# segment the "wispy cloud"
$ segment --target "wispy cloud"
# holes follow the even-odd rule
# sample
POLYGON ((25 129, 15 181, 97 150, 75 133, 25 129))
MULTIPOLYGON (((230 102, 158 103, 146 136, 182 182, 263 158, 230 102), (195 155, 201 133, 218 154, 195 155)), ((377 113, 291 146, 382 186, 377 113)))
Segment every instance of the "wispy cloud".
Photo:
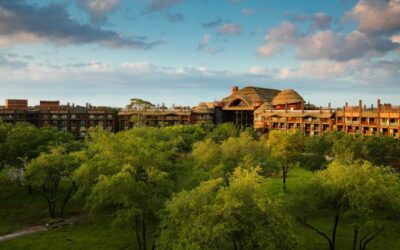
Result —
POLYGON ((200 51, 211 54, 215 54, 223 51, 222 50, 222 49, 213 48, 209 47, 209 45, 211 37, 210 35, 204 35, 200 41, 197 49, 200 51))
POLYGON ((221 34, 230 35, 234 35, 238 34, 242 32, 242 26, 240 24, 232 23, 227 23, 229 24, 225 24, 220 27, 219 32, 221 34))
POLYGON ((91 19, 92 23, 96 23, 104 21, 107 17, 108 13, 109 13, 115 9, 119 4, 119 0, 75 0, 77 1, 77 5, 82 8, 89 12, 91 19))
POLYGON ((183 2, 183 0, 149 0, 149 2, 147 10, 150 12, 154 12, 163 10, 169 8, 171 8, 183 2))
POLYGON ((201 24, 203 28, 212 28, 220 25, 226 21, 222 20, 224 19, 218 18, 217 19, 206 22, 204 22, 201 24))

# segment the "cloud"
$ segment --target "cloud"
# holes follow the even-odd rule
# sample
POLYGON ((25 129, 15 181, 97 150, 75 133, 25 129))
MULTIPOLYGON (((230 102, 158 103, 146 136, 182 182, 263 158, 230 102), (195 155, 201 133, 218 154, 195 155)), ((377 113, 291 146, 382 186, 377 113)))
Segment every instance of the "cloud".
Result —
POLYGON ((242 26, 240 24, 228 23, 229 24, 225 24, 220 27, 219 32, 221 34, 230 35, 234 35, 238 34, 242 32, 242 26))
POLYGON ((148 9, 147 7, 148 12, 155 12, 163 10, 169 8, 171 8, 181 3, 184 0, 149 0, 148 9))
POLYGON ((391 36, 391 41, 394 43, 400 43, 400 34, 395 35, 391 36))
POLYGON ((22 58, 27 60, 21 60, 20 56, 12 53, 5 53, 0 51, 0 67, 7 68, 23 68, 27 66, 29 64, 25 61, 30 59, 24 57, 27 57, 25 56, 22 58))
POLYGON ((208 22, 205 22, 201 24, 203 28, 212 28, 220 25, 225 22, 225 21, 220 18, 217 18, 219 19, 212 20, 208 22))
POLYGON ((337 87, 341 87, 339 85, 351 85, 355 86, 359 85, 380 88, 384 85, 388 87, 398 87, 398 77, 400 77, 400 61, 396 60, 392 61, 369 61, 361 59, 355 59, 347 61, 338 62, 333 60, 323 59, 322 60, 301 62, 298 66, 291 68, 286 67, 271 69, 273 68, 255 66, 251 67, 248 71, 250 74, 274 78, 286 81, 291 80, 320 81, 322 80, 331 82, 334 81, 339 81, 340 83, 337 87), (378 81, 380 85, 376 85, 378 81))
POLYGON ((283 22, 277 27, 273 28, 269 31, 265 37, 265 43, 258 47, 257 51, 258 55, 262 57, 267 58, 271 57, 282 51, 286 46, 296 43, 299 37, 299 33, 296 27, 292 24, 288 22, 283 22))
POLYGON ((297 45, 297 54, 298 58, 307 60, 326 59, 341 61, 357 58, 361 58, 368 55, 382 54, 398 48, 398 45, 387 39, 379 36, 370 36, 358 31, 354 31, 346 35, 330 31, 320 31, 313 35, 302 38, 297 45))
POLYGON ((213 54, 214 54, 218 53, 222 51, 222 49, 210 48, 209 45, 211 37, 210 35, 204 35, 200 41, 197 49, 206 53, 213 54))
POLYGON ((249 8, 245 8, 241 10, 242 14, 249 16, 252 15, 256 12, 256 9, 249 8))
POLYGON ((400 0, 360 0, 353 8, 351 12, 348 13, 348 16, 354 19, 358 22, 358 30, 365 33, 392 33, 400 30, 400 0))
POLYGON ((309 30, 311 31, 315 31, 320 30, 329 29, 333 18, 325 13, 320 12, 313 14, 309 14, 293 13, 289 12, 289 13, 284 14, 289 18, 290 22, 302 22, 311 21, 309 30))
POLYGON ((332 17, 324 13, 320 13, 317 13, 312 16, 312 24, 311 29, 314 30, 330 29, 330 24, 332 21, 332 17))
POLYGON ((169 12, 165 14, 165 16, 169 22, 181 22, 185 21, 185 16, 183 14, 179 13, 171 13, 169 12))
POLYGON ((79 44, 87 44, 92 43, 111 48, 120 48, 149 49, 162 43, 162 41, 149 41, 145 38, 132 38, 124 37, 112 30, 104 30, 96 26, 81 23, 71 17, 67 11, 65 6, 56 4, 51 4, 41 7, 33 4, 29 4, 22 0, 14 1, 0 0, 0 45, 5 46, 10 46, 20 43, 27 43, 50 42, 58 45, 79 44))
POLYGON ((119 2, 119 0, 76 0, 79 7, 83 8, 84 9, 89 12, 91 19, 92 22, 95 23, 101 22, 105 20, 107 18, 107 14, 113 10, 118 6, 119 2))
POLYGON ((264 44, 258 47, 257 52, 260 57, 269 58, 289 47, 295 47, 297 58, 305 60, 315 60, 326 59, 339 61, 343 61, 360 58, 368 56, 372 56, 381 55, 391 51, 397 49, 400 45, 396 43, 384 36, 363 33, 356 30, 346 34, 341 33, 328 30, 318 31, 312 34, 306 35, 302 34, 292 23, 284 22, 281 25, 270 30, 266 35, 264 44))

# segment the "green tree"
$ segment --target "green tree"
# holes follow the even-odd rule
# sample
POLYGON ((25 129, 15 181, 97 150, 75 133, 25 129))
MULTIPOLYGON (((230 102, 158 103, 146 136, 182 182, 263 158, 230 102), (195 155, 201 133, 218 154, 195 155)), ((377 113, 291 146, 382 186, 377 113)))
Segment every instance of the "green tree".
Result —
POLYGON ((174 196, 166 205, 165 214, 162 221, 161 235, 157 245, 162 249, 270 249, 294 249, 297 245, 297 237, 294 231, 290 217, 285 212, 279 200, 273 200, 268 197, 264 183, 265 178, 258 174, 259 168, 248 170, 237 168, 232 175, 230 185, 226 186, 222 178, 206 181, 192 191, 184 191, 174 196))
POLYGON ((140 250, 149 248, 157 234, 154 230, 148 230, 149 227, 154 229, 158 223, 158 212, 162 207, 164 202, 176 188, 172 185, 180 180, 182 173, 177 163, 181 156, 179 150, 182 140, 173 133, 160 128, 134 128, 134 129, 114 134, 100 130, 91 130, 86 141, 87 147, 84 153, 85 160, 75 174, 80 196, 86 198, 88 209, 94 214, 112 215, 115 225, 130 227, 135 231, 137 247, 140 250))
POLYGON ((163 128, 167 133, 171 133, 174 137, 178 138, 182 141, 181 145, 179 149, 180 152, 185 153, 189 152, 192 150, 193 144, 205 138, 206 134, 203 128, 199 126, 195 125, 177 125, 173 126, 168 126, 163 128))
POLYGON ((5 150, 4 154, 6 155, 5 164, 13 167, 15 178, 18 184, 22 184, 22 177, 25 169, 30 160, 37 157, 42 152, 49 152, 53 146, 59 146, 74 142, 72 136, 67 132, 58 131, 56 128, 51 127, 47 127, 39 129, 32 125, 27 123, 19 123, 12 126, 7 135, 6 140, 3 145, 5 150))
POLYGON ((302 223, 307 227, 313 230, 326 239, 331 250, 335 249, 336 236, 340 218, 344 216, 354 223, 354 237, 353 250, 359 245, 359 249, 366 249, 367 244, 381 233, 385 228, 385 223, 399 219, 398 215, 400 207, 400 180, 398 176, 392 172, 388 168, 372 166, 369 162, 357 162, 350 165, 334 162, 325 170, 316 173, 312 181, 304 190, 300 190, 298 197, 295 202, 297 204, 296 209, 303 216, 302 223), (332 235, 331 236, 308 223, 308 218, 314 218, 325 213, 333 213, 332 235))
POLYGON ((236 126, 232 123, 224 123, 217 126, 209 133, 208 137, 212 139, 214 141, 218 143, 220 143, 225 140, 231 137, 235 137, 238 136, 239 132, 236 126))
POLYGON ((0 172, 5 165, 6 164, 7 152, 5 144, 6 141, 10 130, 11 130, 11 125, 8 124, 0 120, 0 172))
POLYGON ((295 130, 286 132, 276 130, 270 132, 266 144, 270 151, 272 156, 280 162, 281 167, 282 171, 283 191, 286 192, 286 178, 290 168, 295 163, 299 161, 302 154, 304 150, 304 146, 305 138, 303 134, 295 130))
POLYGON ((336 140, 335 139, 332 149, 332 154, 335 161, 338 161, 345 164, 350 164, 356 161, 357 160, 362 159, 363 155, 362 156, 363 144, 363 138, 359 135, 353 135, 345 134, 336 140))
POLYGON ((325 168, 328 162, 327 158, 329 157, 328 154, 330 150, 330 145, 326 138, 322 136, 313 136, 306 138, 305 143, 304 152, 300 158, 300 162, 302 167, 309 170, 314 171, 320 170, 325 168))
POLYGON ((239 137, 230 137, 219 144, 209 138, 194 145, 192 155, 199 167, 204 171, 204 175, 208 177, 203 179, 222 177, 228 185, 229 177, 236 167, 248 168, 261 167, 263 176, 270 175, 277 171, 278 167, 276 161, 272 158, 270 153, 266 146, 264 140, 255 139, 249 132, 242 132, 239 137))
POLYGON ((131 119, 130 120, 134 125, 139 127, 145 125, 145 121, 143 121, 143 113, 150 108, 155 106, 155 105, 148 101, 147 101, 140 99, 135 98, 131 99, 129 104, 126 107, 127 109, 132 110, 132 109, 136 110, 136 114, 132 115, 131 119))
POLYGON ((376 136, 370 136, 364 137, 363 144, 363 148, 362 152, 363 158, 369 161, 374 165, 381 165, 394 167, 398 172, 400 169, 400 141, 389 136, 382 136, 380 137, 376 136))
POLYGON ((25 174, 26 182, 39 190, 48 203, 49 214, 52 218, 56 218, 56 207, 59 194, 61 181, 68 182, 70 187, 69 190, 63 200, 59 214, 59 216, 63 216, 66 204, 70 199, 74 190, 76 189, 75 183, 71 177, 72 173, 79 165, 79 160, 71 154, 63 152, 63 148, 55 148, 49 153, 42 153, 36 158, 31 161, 26 168, 25 174))

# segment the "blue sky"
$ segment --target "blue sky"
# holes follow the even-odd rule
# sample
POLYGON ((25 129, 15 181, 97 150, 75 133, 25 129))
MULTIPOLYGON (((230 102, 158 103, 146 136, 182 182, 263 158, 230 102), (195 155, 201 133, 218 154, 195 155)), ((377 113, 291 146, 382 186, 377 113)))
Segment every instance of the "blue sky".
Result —
POLYGON ((0 99, 11 98, 27 98, 33 106, 40 100, 54 99, 79 104, 89 102, 95 105, 125 106, 130 98, 143 98, 155 103, 194 105, 201 101, 217 100, 229 94, 231 85, 242 87, 249 85, 281 89, 294 88, 307 100, 318 105, 326 105, 329 101, 335 106, 342 106, 346 101, 356 104, 361 97, 367 104, 374 103, 378 97, 384 102, 400 104, 400 0, 281 1, 251 0, 42 0, 0 0, 0 99))

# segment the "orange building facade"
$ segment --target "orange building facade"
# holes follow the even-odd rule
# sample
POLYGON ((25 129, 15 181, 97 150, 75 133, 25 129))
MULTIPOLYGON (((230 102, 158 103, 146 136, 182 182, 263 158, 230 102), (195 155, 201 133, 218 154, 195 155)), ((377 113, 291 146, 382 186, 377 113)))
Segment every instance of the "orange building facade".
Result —
POLYGON ((317 107, 305 102, 302 96, 293 89, 280 90, 248 86, 240 89, 234 85, 230 95, 218 101, 201 103, 195 107, 152 107, 144 110, 132 109, 122 109, 103 107, 94 107, 88 104, 86 106, 60 105, 60 101, 41 101, 39 106, 29 107, 27 100, 16 100, 12 99, 6 100, 5 105, 0 107, 0 120, 11 123, 24 122, 29 122, 39 127, 48 126, 54 126, 61 130, 69 131, 77 138, 83 138, 89 128, 99 126, 112 132, 116 132, 129 129, 137 125, 142 126, 167 126, 212 123, 219 124, 227 122, 231 122, 240 127, 253 127, 261 133, 267 133, 272 130, 288 131, 295 128, 308 136, 321 135, 328 131, 341 131, 351 134, 355 134, 383 136, 390 136, 400 139, 400 107, 389 104, 381 104, 379 99, 375 108, 363 106, 361 100, 357 106, 346 105, 340 108, 333 109, 330 104, 326 107, 317 107))

